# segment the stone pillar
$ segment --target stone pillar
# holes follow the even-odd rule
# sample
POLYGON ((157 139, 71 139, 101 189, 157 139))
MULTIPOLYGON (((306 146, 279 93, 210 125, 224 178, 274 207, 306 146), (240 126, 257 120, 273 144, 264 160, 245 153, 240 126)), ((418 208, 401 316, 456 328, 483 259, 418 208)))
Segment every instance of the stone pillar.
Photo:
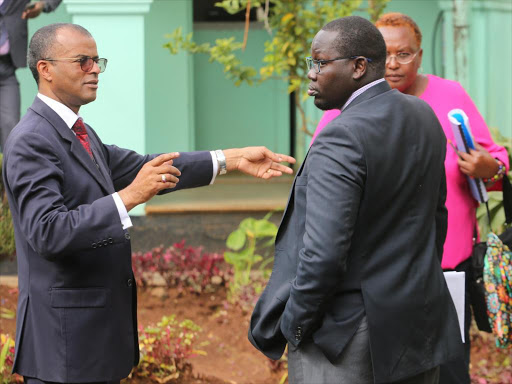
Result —
MULTIPOLYGON (((99 56, 109 59, 106 71, 99 76, 100 80, 97 99, 90 104, 83 107, 80 112, 86 122, 96 130, 105 144, 115 144, 121 147, 131 149, 143 155, 146 151, 145 102, 145 38, 144 15, 149 12, 150 6, 153 0, 64 0, 64 4, 72 18, 73 23, 81 25, 90 31, 96 41, 99 56)), ((143 206, 139 206, 129 213, 134 215, 143 214, 143 206)))

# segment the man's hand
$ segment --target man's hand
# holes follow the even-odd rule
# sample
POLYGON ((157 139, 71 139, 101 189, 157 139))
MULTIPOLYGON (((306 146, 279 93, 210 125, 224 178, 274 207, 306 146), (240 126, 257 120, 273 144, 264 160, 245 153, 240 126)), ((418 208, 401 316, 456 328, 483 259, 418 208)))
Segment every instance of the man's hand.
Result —
POLYGON ((458 151, 459 156, 458 163, 461 172, 469 176, 477 178, 491 178, 497 173, 499 166, 497 162, 490 154, 487 150, 477 143, 476 144, 476 150, 470 150, 470 155, 464 152, 458 151))
POLYGON ((179 180, 178 177, 182 174, 179 170, 173 166, 173 159, 179 157, 179 153, 171 153, 167 154, 163 154, 155 158, 144 165, 139 172, 136 177, 130 185, 118 193, 128 212, 136 206, 146 202, 162 190, 175 187, 179 180))
POLYGON ((279 163, 286 162, 293 164, 297 161, 294 158, 286 155, 274 153, 265 147, 247 147, 239 149, 228 149, 223 151, 226 158, 226 166, 228 171, 237 170, 252 176, 265 179, 269 179, 273 177, 282 176, 283 173, 292 174, 294 170, 279 163))
POLYGON ((44 2, 42 1, 36 1, 38 2, 28 4, 22 14, 22 19, 26 19, 35 18, 39 16, 43 10, 44 6, 44 2))

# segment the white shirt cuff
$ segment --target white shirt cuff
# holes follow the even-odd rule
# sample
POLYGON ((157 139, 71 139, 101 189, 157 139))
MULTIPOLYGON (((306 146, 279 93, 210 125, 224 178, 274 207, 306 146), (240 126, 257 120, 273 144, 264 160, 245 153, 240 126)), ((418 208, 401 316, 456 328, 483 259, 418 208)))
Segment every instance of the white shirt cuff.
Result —
POLYGON ((218 162, 217 157, 215 153, 215 151, 210 151, 211 157, 212 155, 213 173, 212 178, 210 184, 210 185, 214 183, 218 172, 218 162))
POLYGON ((112 195, 112 196, 116 205, 120 218, 123 228, 123 230, 127 229, 133 226, 133 225, 127 211, 125 206, 117 192, 113 194, 112 195))

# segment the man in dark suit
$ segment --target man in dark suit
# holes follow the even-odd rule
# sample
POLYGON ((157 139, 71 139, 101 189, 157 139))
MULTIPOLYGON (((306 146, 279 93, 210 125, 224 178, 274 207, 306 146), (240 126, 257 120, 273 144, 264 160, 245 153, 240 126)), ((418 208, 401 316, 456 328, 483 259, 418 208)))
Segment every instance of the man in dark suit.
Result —
POLYGON ((128 211, 157 194, 179 189, 196 187, 212 183, 216 175, 237 169, 248 174, 266 179, 293 171, 279 162, 283 160, 294 162, 289 156, 275 154, 263 147, 144 156, 116 146, 103 144, 93 129, 84 123, 78 114, 80 107, 96 99, 99 73, 105 69, 107 61, 98 57, 96 43, 87 30, 74 24, 55 24, 42 28, 34 34, 29 47, 29 65, 38 84, 39 92, 33 104, 8 138, 5 149, 3 175, 14 224, 18 261, 19 293, 14 371, 24 376, 26 383, 114 383, 127 376, 139 358, 136 315, 136 288, 131 266, 130 236, 127 230, 131 225, 128 211))
POLYGON ((0 151, 3 151, 4 145, 7 137, 12 129, 18 122, 20 118, 20 94, 19 85, 15 73, 16 69, 26 67, 27 63, 27 20, 38 16, 43 12, 51 12, 59 5, 62 0, 47 0, 30 3, 29 0, 0 0, 0 151))
POLYGON ((436 117, 427 104, 417 98, 392 90, 384 80, 386 49, 382 36, 368 20, 354 16, 331 21, 315 36, 308 61, 309 95, 315 97, 315 105, 322 110, 340 108, 343 113, 326 127, 316 139, 296 177, 276 240, 274 270, 252 316, 248 339, 270 358, 279 359, 288 343, 289 383, 437 383, 438 365, 464 353, 455 308, 446 285, 440 265, 447 222, 445 177, 444 173, 445 137, 436 117))

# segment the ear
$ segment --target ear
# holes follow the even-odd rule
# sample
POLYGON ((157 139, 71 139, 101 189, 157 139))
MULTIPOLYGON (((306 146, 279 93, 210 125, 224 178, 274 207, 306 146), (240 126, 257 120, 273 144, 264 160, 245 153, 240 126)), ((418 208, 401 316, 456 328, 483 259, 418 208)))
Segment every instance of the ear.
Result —
POLYGON ((352 76, 354 80, 360 80, 366 73, 368 69, 368 64, 366 59, 362 57, 361 57, 354 60, 354 69, 353 76, 352 76))
POLYGON ((420 68, 422 64, 422 59, 423 49, 421 48, 418 53, 418 59, 419 57, 418 64, 418 68, 420 68))
POLYGON ((39 74, 39 78, 42 79, 46 80, 47 82, 51 82, 52 80, 51 65, 53 65, 49 62, 44 60, 39 60, 36 67, 39 74))

